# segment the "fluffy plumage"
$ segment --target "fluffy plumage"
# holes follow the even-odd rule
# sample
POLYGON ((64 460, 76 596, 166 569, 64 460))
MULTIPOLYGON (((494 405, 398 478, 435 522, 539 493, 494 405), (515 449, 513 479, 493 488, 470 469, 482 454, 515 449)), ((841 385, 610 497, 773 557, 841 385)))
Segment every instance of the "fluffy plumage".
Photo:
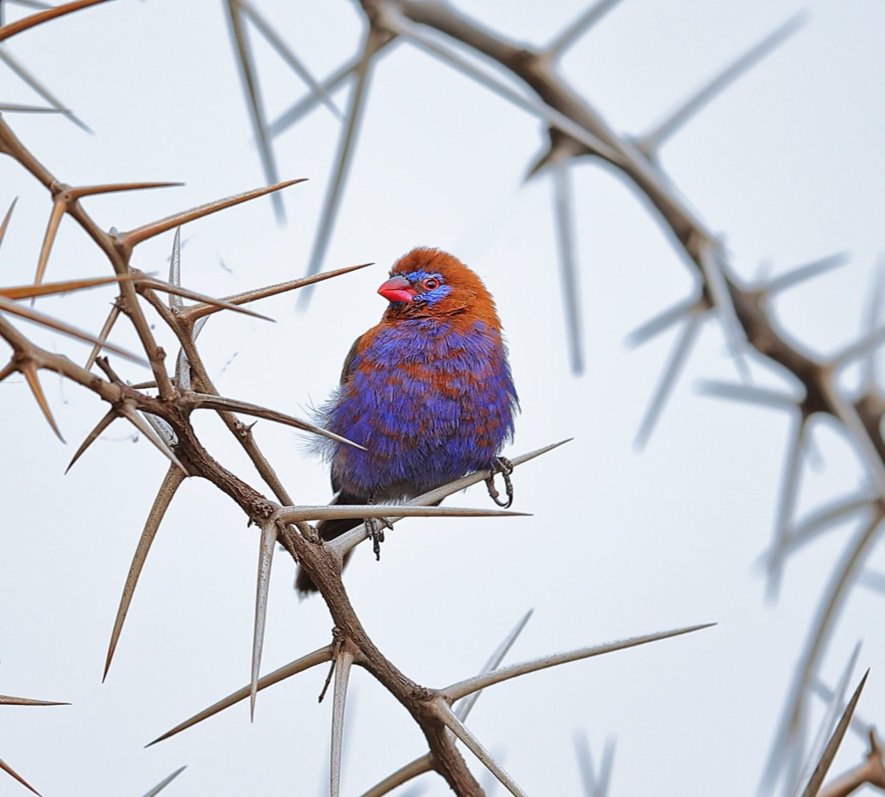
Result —
MULTIPOLYGON (((340 386, 321 413, 324 427, 367 447, 367 452, 329 441, 322 442, 331 463, 332 485, 337 494, 333 503, 344 504, 396 501, 411 498, 475 470, 493 467, 500 450, 513 433, 513 414, 519 406, 494 301, 479 277, 456 258, 438 249, 416 248, 397 260, 378 292, 390 302, 380 322, 355 341, 345 361, 340 386)), ((360 523, 352 520, 322 521, 317 528, 323 539, 332 539, 360 523)), ((295 584, 300 592, 311 592, 315 587, 302 570, 295 584)))

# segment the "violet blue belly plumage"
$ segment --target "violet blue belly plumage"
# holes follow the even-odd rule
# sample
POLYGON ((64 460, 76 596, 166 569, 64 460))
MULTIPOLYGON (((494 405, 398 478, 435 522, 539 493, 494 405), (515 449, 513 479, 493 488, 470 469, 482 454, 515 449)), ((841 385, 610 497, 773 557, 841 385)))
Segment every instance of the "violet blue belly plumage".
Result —
MULTIPOLYGON (((366 447, 366 451, 326 440, 323 445, 330 462, 335 504, 349 504, 403 500, 416 496, 470 472, 493 467, 505 442, 513 436, 513 417, 518 405, 494 301, 478 276, 451 255, 436 249, 418 248, 396 261, 388 279, 377 291, 390 302, 381 322, 356 340, 344 364, 340 386, 323 409, 321 421, 324 427, 366 447)), ((356 520, 321 521, 316 529, 324 539, 333 539, 361 522, 356 520)), ((305 571, 300 571, 295 586, 303 593, 315 589, 305 571)))

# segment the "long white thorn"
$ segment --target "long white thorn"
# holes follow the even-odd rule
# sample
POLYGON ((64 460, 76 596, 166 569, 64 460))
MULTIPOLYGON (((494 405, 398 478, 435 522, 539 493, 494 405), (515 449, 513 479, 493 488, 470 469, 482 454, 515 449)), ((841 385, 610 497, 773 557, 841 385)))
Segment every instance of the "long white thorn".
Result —
POLYGON ((467 728, 444 701, 440 700, 435 703, 435 708, 441 720, 452 733, 469 748, 477 758, 508 790, 515 797, 527 797, 526 793, 519 787, 508 773, 496 762, 473 734, 467 728))
MULTIPOLYGON (((874 331, 879 325, 881 319, 883 299, 883 282, 883 271, 885 271, 885 263, 881 262, 876 267, 869 299, 864 326, 867 335, 872 335, 874 331)), ((871 349, 863 359, 861 383, 862 388, 870 392, 875 391, 877 387, 877 353, 876 349, 871 349)))
POLYGON ((346 698, 350 671, 354 658, 353 654, 345 648, 341 652, 335 661, 335 682, 334 686, 331 740, 330 791, 331 797, 339 797, 340 792, 342 753, 345 718, 346 698))
POLYGON ((680 321, 703 313, 710 308, 701 296, 700 298, 690 298, 679 302, 657 314, 628 334, 625 342, 631 348, 635 348, 656 336, 680 321))
POLYGON ((639 147, 647 152, 655 152, 665 140, 672 135, 714 98, 749 69, 805 24, 807 17, 804 12, 792 17, 772 32, 701 87, 648 132, 639 139, 639 147))
MULTIPOLYGON (((316 234, 308 266, 308 276, 318 273, 321 269, 340 205, 362 119, 369 87, 374 57, 382 41, 382 34, 375 28, 370 26, 366 32, 362 54, 351 93, 346 119, 339 141, 334 171, 328 187, 320 217, 320 225, 316 234)), ((302 307, 306 306, 312 294, 313 286, 308 284, 300 293, 299 302, 302 307)))
POLYGON ((559 57, 621 0, 599 0, 593 3, 547 45, 543 52, 551 58, 559 57))
POLYGON ((768 573, 767 596, 770 600, 776 599, 778 595, 783 571, 784 556, 788 546, 788 537, 797 495, 803 457, 804 439, 806 432, 806 416, 797 415, 789 440, 774 532, 771 555, 768 559, 768 573))
POLYGON ((850 258, 848 254, 843 252, 831 255, 795 268, 754 287, 759 290, 763 290, 769 296, 773 296, 797 285, 833 270, 846 264, 850 258))
POLYGON ((311 95, 327 107, 336 119, 342 119, 341 113, 329 94, 291 49, 286 44, 275 30, 248 0, 237 0, 242 11, 271 46, 293 71, 301 78, 311 91, 311 95))
POLYGON ((639 428, 634 443, 637 448, 643 448, 647 443, 695 341, 701 326, 702 317, 695 315, 688 318, 672 348, 669 360, 665 367, 639 428))
POLYGON ((277 536, 277 525, 275 519, 270 519, 264 525, 261 532, 259 551, 257 583, 251 666, 250 697, 250 720, 254 722, 254 715, 267 615, 267 608, 271 571, 277 536))
POLYGON ((712 397, 721 398, 777 409, 796 411, 798 404, 798 400, 785 392, 752 386, 711 380, 703 380, 698 384, 698 388, 701 393, 712 397))
POLYGON ((744 357, 746 337, 737 315, 726 278, 723 254, 719 244, 708 240, 700 249, 699 256, 700 266, 714 304, 718 313, 729 354, 733 357, 738 372, 744 382, 751 382, 751 376, 744 357))
POLYGON ((554 191, 554 208, 562 285, 561 285, 572 372, 577 375, 584 372, 583 338, 581 308, 583 304, 581 300, 576 251, 576 240, 574 224, 574 200, 569 167, 567 159, 559 157, 551 167, 554 191))

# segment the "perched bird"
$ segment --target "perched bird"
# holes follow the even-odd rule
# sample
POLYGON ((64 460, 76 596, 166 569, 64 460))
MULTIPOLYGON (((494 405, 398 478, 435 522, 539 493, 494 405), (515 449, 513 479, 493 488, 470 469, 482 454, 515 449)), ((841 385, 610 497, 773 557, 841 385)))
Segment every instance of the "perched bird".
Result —
MULTIPOLYGON (((518 402, 494 301, 478 276, 454 256, 434 248, 417 248, 400 257, 377 292, 390 302, 380 323, 356 339, 345 360, 339 388, 320 412, 323 427, 366 447, 365 451, 329 440, 321 443, 330 461, 334 504, 383 503, 411 498, 476 470, 495 468, 502 446, 512 435, 518 402)), ((331 540, 361 523, 357 519, 321 521, 316 528, 323 539, 331 540)), ((301 569, 295 585, 301 594, 316 590, 309 576, 301 569)))

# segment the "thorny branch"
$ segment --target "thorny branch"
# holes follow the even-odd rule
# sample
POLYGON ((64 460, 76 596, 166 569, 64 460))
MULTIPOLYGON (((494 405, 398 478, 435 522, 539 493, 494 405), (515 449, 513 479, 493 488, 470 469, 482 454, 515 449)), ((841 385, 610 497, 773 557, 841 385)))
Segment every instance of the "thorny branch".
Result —
MULTIPOLYGON (((135 426, 171 463, 145 527, 124 587, 104 668, 107 675, 145 558, 168 506, 187 477, 204 478, 229 497, 262 533, 253 653, 252 700, 260 686, 259 671, 266 605, 266 585, 276 540, 312 577, 327 605, 338 636, 333 727, 333 792, 337 792, 344 704, 349 668, 355 664, 370 672, 410 713, 426 737, 431 765, 459 796, 483 794, 454 743, 456 736, 464 739, 494 773, 501 771, 447 706, 453 698, 415 683, 386 658, 366 634, 340 579, 341 552, 320 543, 308 520, 329 515, 330 509, 295 506, 239 414, 249 414, 327 435, 326 431, 274 410, 223 397, 209 379, 195 342, 212 312, 239 309, 252 301, 347 273, 347 268, 218 300, 188 291, 180 286, 180 239, 176 233, 169 283, 148 277, 130 265, 133 252, 141 242, 204 216, 295 184, 295 179, 181 212, 122 233, 102 231, 80 202, 95 194, 164 186, 160 183, 102 185, 76 189, 57 179, 0 118, 0 152, 13 160, 48 190, 53 203, 33 286, 7 290, 0 301, 0 335, 12 349, 12 358, 0 374, 0 380, 17 371, 23 374, 52 428, 60 435, 36 375, 48 369, 92 392, 108 404, 107 412, 74 455, 72 465, 108 425, 120 417, 135 426), (61 290, 57 285, 42 285, 57 231, 67 216, 81 227, 107 259, 119 294, 99 336, 81 332, 36 312, 23 310, 16 300, 61 290), (207 450, 191 424, 191 415, 201 409, 219 413, 279 502, 274 501, 227 468, 207 450), (153 377, 140 386, 125 383, 116 373, 107 357, 98 356, 102 349, 124 356, 129 354, 107 341, 115 323, 125 318, 135 331, 153 377), (86 368, 36 344, 7 319, 6 313, 18 315, 95 344, 86 368), (174 375, 168 372, 165 352, 158 344, 144 310, 147 303, 174 334, 181 347, 174 375), (170 294, 168 307, 159 299, 158 292, 170 294), (186 307, 181 297, 193 298, 199 303, 186 307), (103 376, 92 371, 97 364, 103 376)), ((382 510, 390 516, 513 514, 492 510, 378 506, 359 509, 364 516, 382 510)), ((0 29, 0 38, 28 29, 26 22, 20 21, 0 29)), ((372 35, 363 62, 367 62, 385 41, 372 35)), ((631 641, 599 650, 580 652, 579 658, 642 643, 631 641)), ((49 20, 60 12, 56 8, 35 15, 49 20)), ((78 289, 101 283, 94 280, 65 288, 78 289)), ((3 232, 9 223, 11 208, 3 219, 3 232)), ((336 510, 340 516, 354 510, 346 507, 336 510)), ((645 642, 672 634, 651 635, 645 642)))
MULTIPOLYGON (((592 7, 545 49, 512 43, 443 3, 411 0, 361 0, 370 27, 360 56, 324 82, 310 80, 311 98, 268 127, 239 15, 244 11, 280 53, 283 42, 243 0, 229 0, 231 20, 266 172, 274 171, 268 136, 318 102, 330 104, 329 91, 353 74, 355 81, 336 166, 309 271, 318 271, 331 232, 366 96, 372 63, 396 40, 408 41, 505 96, 549 124, 549 152, 538 160, 532 172, 551 168, 558 185, 560 244, 565 282, 574 285, 575 267, 567 189, 567 164, 588 155, 608 161, 645 196, 700 280, 700 294, 688 303, 684 351, 677 351, 642 436, 650 429, 697 328, 701 312, 717 311, 737 364, 747 343, 805 389, 799 405, 803 425, 814 414, 827 414, 838 422, 863 456, 875 493, 868 502, 875 517, 847 552, 798 670, 802 673, 785 717, 787 732, 775 750, 780 760, 786 755, 802 723, 808 691, 840 604, 879 528, 885 496, 885 446, 880 429, 885 402, 872 380, 858 399, 847 399, 836 384, 839 370, 849 360, 872 352, 884 335, 873 329, 867 339, 832 359, 810 357, 778 330, 768 301, 780 285, 745 286, 732 276, 720 240, 682 200, 681 195, 659 163, 657 147, 731 79, 797 25, 791 21, 700 91, 650 134, 636 139, 616 133, 596 108, 574 91, 556 69, 556 58, 614 3, 604 0, 592 7), (504 67, 534 94, 529 101, 463 59, 429 30, 504 67)), ((51 426, 56 426, 35 374, 49 369, 93 392, 109 404, 110 410, 76 456, 117 416, 136 424, 172 462, 170 473, 176 475, 168 498, 187 475, 207 479, 233 500, 249 519, 267 531, 272 518, 276 537, 314 578, 354 664, 369 670, 411 713, 427 737, 433 766, 459 794, 480 794, 447 728, 476 750, 483 749, 436 693, 412 682, 383 657, 363 630, 340 581, 340 550, 320 545, 306 519, 277 524, 284 511, 297 509, 246 426, 234 413, 256 413, 285 423, 281 414, 221 397, 204 370, 195 342, 207 315, 225 306, 206 297, 189 309, 172 300, 167 310, 155 293, 164 287, 141 280, 129 264, 132 251, 142 241, 194 219, 292 184, 283 183, 188 211, 122 234, 100 230, 79 200, 100 190, 128 190, 133 184, 76 189, 57 180, 0 119, 0 152, 13 158, 51 193, 53 206, 36 282, 42 279, 55 233, 64 216, 71 216, 102 250, 119 282, 119 296, 104 328, 94 340, 95 348, 86 369, 36 345, 0 314, 0 334, 13 350, 0 379, 21 371, 51 426), (190 424, 190 415, 201 405, 219 413, 276 497, 276 503, 224 467, 203 446, 190 424), (105 341, 118 317, 126 317, 135 330, 154 377, 144 389, 122 383, 106 361, 99 361, 106 379, 90 371, 100 349, 115 350, 105 341), (157 345, 139 299, 152 305, 175 334, 182 348, 175 376, 167 373, 164 350, 157 345)), ((0 41, 59 15, 97 4, 102 0, 79 0, 0 27, 0 41)), ((575 369, 581 368, 579 308, 567 305, 575 369)), ((795 542, 781 518, 775 561, 795 542)), ((74 332, 43 317, 35 319, 67 335, 74 332)), ((226 301, 238 305, 261 297, 244 294, 226 301)), ((873 769, 863 769, 862 782, 877 783, 873 769)), ((871 735, 871 759, 881 756, 875 736, 871 735)), ((834 784, 827 797, 850 792, 834 784)), ((0 227, 0 240, 10 219, 11 206, 0 227)), ((135 584, 128 581, 121 614, 135 584)), ((148 522, 158 525, 165 508, 148 522)), ((789 490, 795 489, 794 475, 788 475, 789 490)), ((108 664, 120 630, 116 627, 108 664)), ((8 298, 1 309, 12 313, 8 298)))
MULTIPOLYGON (((777 366, 781 375, 801 386, 799 439, 790 455, 770 571, 774 589, 783 559, 797 544, 791 513, 808 421, 817 415, 831 416, 858 450, 875 491, 868 504, 875 509, 885 504, 885 441, 881 432, 885 400, 874 380, 868 380, 860 396, 848 398, 837 383, 841 368, 855 358, 869 358, 885 336, 881 329, 869 328, 867 338, 834 357, 812 356, 782 332, 773 315, 770 301, 775 294, 830 267, 829 263, 811 264, 765 285, 745 285, 733 275, 721 239, 683 199, 682 191, 660 163, 659 147, 724 88, 803 25, 805 16, 793 17, 728 66, 643 136, 620 135, 589 100, 574 89, 557 69, 558 56, 615 4, 606 0, 593 4, 549 45, 541 47, 511 41, 447 3, 416 0, 361 0, 369 36, 386 46, 366 49, 320 85, 328 92, 355 73, 351 110, 345 118, 344 137, 317 235, 311 271, 319 268, 335 217, 358 120, 365 103, 364 78, 390 42, 406 41, 546 122, 550 128, 547 151, 537 159, 529 175, 548 170, 555 179, 560 256, 572 363, 576 372, 582 369, 579 314, 572 301, 576 276, 569 207, 568 164, 579 158, 597 158, 608 162, 649 201, 655 215, 698 278, 699 292, 669 319, 657 321, 659 328, 684 319, 686 323, 640 431, 637 442, 645 443, 708 310, 718 314, 731 354, 743 378, 750 376, 743 354, 748 346, 777 366), (529 94, 516 92, 492 74, 462 56, 465 51, 502 67, 528 90, 529 94)), ((783 731, 774 746, 765 782, 770 786, 781 764, 802 758, 800 730, 806 721, 810 679, 817 670, 844 595, 871 544, 852 554, 852 544, 833 580, 841 587, 825 599, 809 636, 810 643, 799 664, 796 684, 784 714, 783 731)), ((275 135, 319 102, 314 93, 269 126, 275 135)), ((869 530, 869 537, 879 539, 879 523, 869 530)))

